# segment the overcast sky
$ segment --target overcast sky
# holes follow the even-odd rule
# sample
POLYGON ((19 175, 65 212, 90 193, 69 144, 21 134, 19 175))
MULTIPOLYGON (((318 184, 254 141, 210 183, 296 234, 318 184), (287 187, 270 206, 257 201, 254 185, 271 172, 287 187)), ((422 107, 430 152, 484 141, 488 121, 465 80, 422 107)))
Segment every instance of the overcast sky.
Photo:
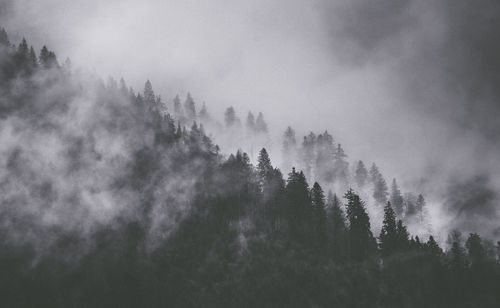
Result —
POLYGON ((489 223, 494 224, 498 210, 496 192, 500 186, 500 123, 497 119, 500 114, 500 4, 496 1, 441 0, 437 1, 366 1, 356 0, 330 1, 256 0, 252 1, 84 0, 1 0, 0 26, 5 26, 16 44, 23 35, 38 48, 46 43, 62 60, 68 56, 76 66, 95 71, 104 78, 108 76, 123 77, 138 90, 147 78, 152 81, 155 90, 168 100, 176 94, 190 92, 198 103, 205 101, 212 112, 222 118, 223 108, 233 105, 242 118, 248 110, 263 111, 276 135, 290 124, 300 132, 327 130, 345 147, 351 158, 377 162, 389 177, 395 176, 430 194, 454 211, 456 221, 470 221, 470 216, 490 217, 489 223), (458 191, 464 195, 452 200, 448 193, 458 191), (477 202, 477 195, 488 196, 477 202))

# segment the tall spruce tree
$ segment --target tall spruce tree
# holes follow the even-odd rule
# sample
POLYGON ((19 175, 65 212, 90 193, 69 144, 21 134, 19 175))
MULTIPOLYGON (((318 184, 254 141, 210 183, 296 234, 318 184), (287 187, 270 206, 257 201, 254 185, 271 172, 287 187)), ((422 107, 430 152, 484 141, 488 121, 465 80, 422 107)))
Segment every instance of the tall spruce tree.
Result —
POLYGON ((363 189, 366 184, 368 177, 368 172, 363 162, 364 161, 359 160, 357 165, 355 173, 355 179, 357 186, 361 189, 363 189))
POLYGON ((392 207, 390 202, 388 202, 384 208, 384 217, 383 224, 379 238, 380 242, 380 251, 383 256, 387 256, 397 251, 398 245, 398 237, 396 219, 396 215, 392 207))
POLYGON ((400 190, 395 178, 394 178, 392 182, 391 189, 390 197, 390 201, 398 218, 402 218, 403 212, 404 211, 403 204, 404 202, 403 197, 400 190))
POLYGON ((348 223, 348 231, 350 246, 350 254, 352 259, 356 261, 360 261, 367 258, 369 256, 376 250, 376 243, 371 231, 369 217, 362 202, 357 194, 350 188, 343 198, 347 198, 346 208, 346 212, 348 223))
POLYGON ((188 91, 184 105, 185 116, 186 116, 188 120, 195 120, 197 115, 196 112, 196 108, 195 103, 192 97, 188 91))
POLYGON ((264 119, 262 112, 259 112, 255 122, 255 130, 257 133, 261 133, 263 134, 268 132, 268 128, 267 124, 264 119))
POLYGON ((323 190, 319 184, 315 182, 311 190, 311 197, 313 213, 313 222, 312 220, 314 235, 314 242, 318 251, 325 251, 326 246, 327 234, 327 216, 325 208, 325 198, 323 190))

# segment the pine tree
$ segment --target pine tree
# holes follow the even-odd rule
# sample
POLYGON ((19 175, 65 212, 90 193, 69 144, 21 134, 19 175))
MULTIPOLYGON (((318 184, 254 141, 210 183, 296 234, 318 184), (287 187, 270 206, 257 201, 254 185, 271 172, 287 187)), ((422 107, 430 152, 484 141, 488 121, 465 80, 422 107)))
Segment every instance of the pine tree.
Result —
POLYGON ((314 240, 317 249, 323 249, 325 248, 327 232, 327 218, 325 208, 325 198, 324 193, 320 185, 316 181, 311 190, 311 197, 313 213, 313 221, 312 221, 314 229, 314 240))
POLYGON ((324 133, 319 135, 317 139, 316 150, 316 158, 315 169, 317 172, 317 178, 324 183, 333 183, 335 175, 334 172, 334 155, 335 151, 333 143, 333 138, 326 130, 324 133))
POLYGON ((271 173, 273 169, 270 158, 265 148, 262 148, 260 152, 259 152, 257 168, 260 178, 264 180, 271 173))
POLYGON ((257 133, 261 133, 264 134, 268 132, 268 128, 267 124, 264 119, 262 112, 259 112, 259 113, 255 122, 255 129, 257 133))
POLYGON ((290 230, 290 234, 293 240, 304 243, 307 242, 307 234, 310 234, 310 222, 312 215, 312 209, 308 186, 306 179, 303 172, 296 172, 294 167, 291 173, 289 174, 286 187, 286 195, 288 206, 287 216, 290 230))
POLYGON ((347 185, 348 179, 348 171, 349 165, 347 161, 346 160, 347 156, 344 151, 341 145, 342 144, 337 144, 337 147, 334 154, 334 165, 333 167, 335 179, 336 181, 345 185, 347 185))
POLYGON ((29 64, 31 68, 31 69, 35 69, 38 65, 38 61, 36 53, 33 47, 31 45, 30 49, 28 59, 29 57, 29 64))
POLYGON ((228 108, 227 108, 225 112, 225 123, 227 128, 229 128, 240 125, 240 121, 236 115, 236 113, 233 107, 232 106, 228 108))
POLYGON ((362 260, 368 257, 375 249, 376 244, 371 231, 369 217, 366 211, 363 203, 360 199, 358 195, 354 193, 350 188, 344 197, 347 199, 346 209, 346 213, 349 224, 348 228, 350 247, 350 251, 352 259, 358 261, 362 260))
POLYGON ((330 250, 333 257, 336 260, 342 259, 346 254, 346 224, 345 217, 344 213, 342 209, 342 205, 337 195, 329 191, 327 203, 327 215, 328 227, 329 241, 331 249, 330 250))
POLYGON ((202 107, 199 113, 199 119, 205 122, 209 122, 211 120, 210 117, 210 116, 207 110, 206 105, 207 104, 203 103, 202 107))
POLYGON ((182 121, 184 116, 183 108, 182 107, 179 96, 177 95, 176 95, 173 100, 174 107, 173 105, 174 113, 175 115, 178 120, 182 121))
POLYGON ((371 168, 370 166, 369 177, 369 181, 374 185, 381 176, 381 174, 378 168, 375 163, 372 163, 371 168))
POLYGON ((375 181, 374 185, 373 196, 375 200, 378 204, 384 204, 387 202, 388 190, 386 182, 384 178, 380 175, 375 181))
POLYGON ((304 167, 304 172, 307 178, 313 178, 314 167, 313 165, 315 156, 316 148, 316 136, 312 131, 308 136, 304 136, 302 145, 301 156, 304 167))
POLYGON ((57 67, 58 65, 57 61, 56 56, 53 52, 48 50, 46 46, 43 46, 43 47, 40 53, 39 58, 40 65, 45 69, 49 69, 53 67, 57 67))
POLYGON ((387 256, 397 251, 398 245, 398 237, 396 220, 396 216, 394 210, 393 210, 390 202, 388 202, 384 208, 384 217, 383 224, 379 238, 380 240, 380 248, 382 255, 387 256))
POLYGON ((397 217, 402 218, 403 212, 403 203, 404 201, 400 190, 396 181, 396 179, 393 179, 391 187, 390 201, 394 208, 395 214, 396 212, 397 217))
POLYGON ((196 118, 196 108, 195 103, 189 92, 188 91, 186 99, 184 103, 184 107, 185 115, 186 116, 188 120, 195 120, 196 118))
POLYGON ((478 234, 474 233, 470 233, 465 245, 467 249, 468 255, 471 266, 475 268, 479 266, 483 265, 486 260, 486 252, 482 242, 481 238, 478 234))
POLYGON ((363 189, 365 185, 368 178, 368 172, 365 167, 364 163, 360 160, 357 165, 355 173, 355 179, 356 183, 359 188, 363 189))
POLYGON ((289 125, 283 135, 283 142, 282 153, 283 165, 282 163, 283 170, 289 170, 296 161, 296 155, 297 147, 296 149, 297 144, 296 139, 295 132, 289 125))
POLYGON ((8 35, 4 28, 0 28, 0 46, 2 46, 6 48, 10 47, 10 43, 8 35))
POLYGON ((253 113, 250 110, 247 116, 246 124, 247 132, 254 133, 256 129, 255 120, 253 113))
POLYGON ((404 251, 408 249, 409 247, 409 234, 407 230, 406 226, 404 226, 402 220, 398 220, 397 223, 396 229, 397 249, 400 251, 404 251))
POLYGON ((428 240, 426 244, 426 248, 430 253, 434 255, 439 256, 442 254, 442 250, 437 243, 432 235, 430 235, 428 240))

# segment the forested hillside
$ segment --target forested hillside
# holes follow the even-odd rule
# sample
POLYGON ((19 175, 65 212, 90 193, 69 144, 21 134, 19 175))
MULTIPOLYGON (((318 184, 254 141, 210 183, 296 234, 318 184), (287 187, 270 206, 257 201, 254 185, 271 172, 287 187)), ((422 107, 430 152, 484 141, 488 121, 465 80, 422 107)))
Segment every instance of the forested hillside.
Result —
POLYGON ((279 167, 265 148, 247 149, 258 153, 254 160, 244 151, 226 152, 215 144, 220 139, 236 148, 267 143, 269 128, 262 113, 249 113, 244 124, 231 106, 225 111, 223 124, 218 123, 205 104, 198 110, 192 95, 166 102, 156 94, 150 81, 137 93, 122 80, 118 82, 111 78, 105 83, 95 76, 72 68, 70 61, 60 62, 55 53, 45 47, 38 53, 25 41, 13 46, 5 30, 0 29, 0 296, 3 307, 497 307, 500 300, 500 243, 473 233, 451 232, 445 244, 435 240, 424 195, 419 192, 403 192, 396 179, 387 182, 375 163, 367 166, 361 161, 350 162, 343 148, 327 131, 298 138, 292 126, 283 133, 279 167))

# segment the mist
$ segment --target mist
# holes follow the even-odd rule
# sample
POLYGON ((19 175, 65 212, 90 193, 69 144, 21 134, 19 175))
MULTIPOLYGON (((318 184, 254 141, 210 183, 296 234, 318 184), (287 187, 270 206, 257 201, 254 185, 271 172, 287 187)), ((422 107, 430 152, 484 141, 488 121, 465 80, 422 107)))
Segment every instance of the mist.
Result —
POLYGON ((492 223, 498 218, 497 195, 493 192, 488 200, 452 201, 449 196, 457 188, 480 177, 482 189, 497 191, 500 184, 500 171, 497 163, 499 127, 496 120, 498 113, 498 61, 495 57, 498 50, 494 17, 499 8, 493 1, 482 1, 472 8, 465 2, 440 1, 436 2, 399 1, 395 4, 387 0, 371 4, 360 1, 315 1, 306 4, 301 1, 206 2, 184 1, 105 1, 19 1, 3 1, 1 20, 15 42, 25 37, 36 45, 48 44, 61 57, 69 57, 74 65, 104 77, 123 77, 136 89, 142 89, 144 80, 150 79, 163 99, 169 101, 177 94, 191 93, 199 107, 205 101, 212 115, 222 121, 224 109, 233 105, 242 121, 248 111, 263 112, 271 130, 267 146, 273 148, 272 157, 279 160, 282 134, 288 124, 297 130, 299 137, 311 131, 328 131, 347 149, 350 160, 376 161, 388 178, 396 177, 407 187, 423 192, 433 202, 435 225, 446 225, 448 229, 465 226, 472 231, 497 234, 498 230, 492 223), (483 206, 490 208, 487 215, 481 215, 483 206))

